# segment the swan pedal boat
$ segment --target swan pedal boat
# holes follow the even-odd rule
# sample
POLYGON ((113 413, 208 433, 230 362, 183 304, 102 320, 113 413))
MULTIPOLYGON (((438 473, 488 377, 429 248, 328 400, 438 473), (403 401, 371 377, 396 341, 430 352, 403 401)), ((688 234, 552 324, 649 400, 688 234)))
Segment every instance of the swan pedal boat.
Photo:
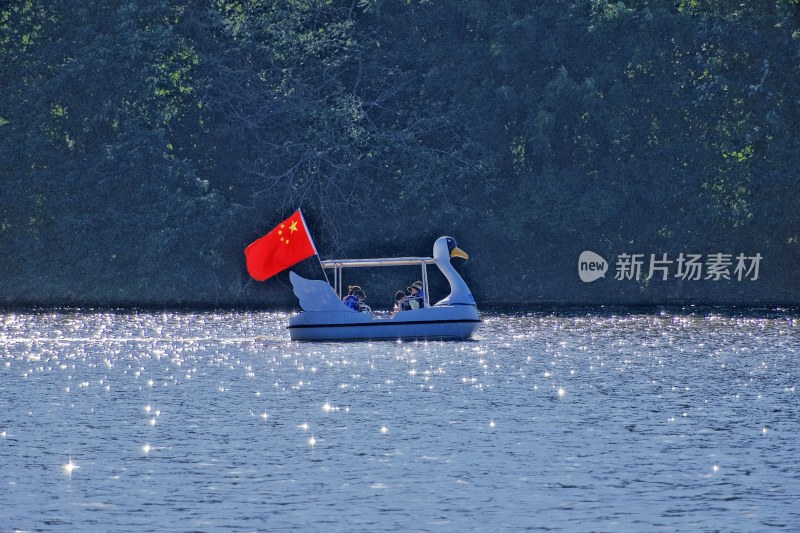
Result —
POLYGON ((309 341, 423 339, 442 340, 460 340, 469 339, 482 322, 473 297, 466 284, 449 261, 451 257, 469 258, 451 237, 441 237, 434 242, 433 257, 418 257, 334 260, 321 261, 323 268, 334 269, 334 288, 325 280, 310 280, 290 271, 290 279, 303 311, 290 317, 288 329, 292 340, 309 341), (342 271, 347 268, 404 266, 419 265, 421 269, 425 306, 418 309, 397 312, 392 318, 375 317, 371 311, 359 312, 348 307, 342 300, 342 271), (428 300, 428 282, 426 266, 434 263, 450 283, 450 295, 431 306, 428 300))

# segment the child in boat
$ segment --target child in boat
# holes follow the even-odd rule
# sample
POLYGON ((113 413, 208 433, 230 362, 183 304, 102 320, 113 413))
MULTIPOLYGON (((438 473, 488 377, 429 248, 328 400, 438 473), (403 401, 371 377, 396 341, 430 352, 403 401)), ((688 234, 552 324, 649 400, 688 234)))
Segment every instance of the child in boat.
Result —
POLYGON ((366 294, 360 286, 354 285, 348 287, 348 295, 342 300, 347 306, 355 311, 362 312, 371 312, 371 308, 363 302, 366 300, 366 294))
POLYGON ((356 311, 363 313, 372 313, 372 308, 363 302, 367 299, 367 293, 360 289, 355 292, 356 298, 358 298, 358 303, 356 306, 356 311))
POLYGON ((406 310, 405 303, 406 294, 402 291, 398 290, 395 295, 395 300, 392 315, 390 316, 394 317, 397 312, 404 310, 406 310))
POLYGON ((363 292, 360 286, 354 285, 349 285, 348 288, 348 295, 342 301, 350 308, 357 311, 359 304, 359 297, 356 292, 363 292))
POLYGON ((364 291, 359 287, 354 294, 357 298, 357 303, 356 310, 360 312, 371 312, 371 308, 363 302, 366 300, 366 295, 364 291))

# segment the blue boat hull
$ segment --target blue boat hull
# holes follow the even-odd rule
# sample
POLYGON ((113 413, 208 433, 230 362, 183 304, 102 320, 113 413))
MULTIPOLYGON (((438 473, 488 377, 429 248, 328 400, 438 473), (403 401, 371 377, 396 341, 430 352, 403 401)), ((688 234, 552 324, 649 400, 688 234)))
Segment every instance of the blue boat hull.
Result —
POLYGON ((477 329, 481 322, 477 308, 470 305, 442 305, 416 310, 399 312, 392 318, 375 318, 371 314, 352 311, 305 311, 291 317, 288 327, 291 339, 303 341, 405 339, 460 340, 470 338, 477 329))

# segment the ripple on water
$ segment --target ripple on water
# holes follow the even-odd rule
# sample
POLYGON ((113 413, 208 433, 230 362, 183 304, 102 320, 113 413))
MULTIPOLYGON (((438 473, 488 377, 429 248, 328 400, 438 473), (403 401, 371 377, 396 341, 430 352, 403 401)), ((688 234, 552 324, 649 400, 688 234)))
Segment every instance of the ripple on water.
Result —
POLYGON ((797 377, 800 318, 790 314, 743 316, 720 313, 564 314, 531 312, 486 314, 477 339, 470 342, 291 343, 286 337, 287 314, 274 312, 145 313, 60 312, 0 314, 0 507, 10 530, 76 530, 101 524, 105 529, 302 529, 315 522, 336 529, 556 529, 642 530, 667 529, 762 530, 771 527, 800 528, 796 503, 800 496, 797 377))

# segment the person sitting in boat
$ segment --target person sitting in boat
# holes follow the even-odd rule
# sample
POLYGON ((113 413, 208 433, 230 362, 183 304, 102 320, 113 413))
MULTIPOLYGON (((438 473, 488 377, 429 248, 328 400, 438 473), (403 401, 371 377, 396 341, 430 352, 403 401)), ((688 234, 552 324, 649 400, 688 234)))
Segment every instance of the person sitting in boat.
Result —
POLYGON ((354 294, 358 299, 356 307, 356 311, 361 312, 367 312, 372 313, 371 307, 364 303, 366 299, 366 295, 364 291, 359 287, 354 294))
POLYGON ((360 286, 354 285, 348 287, 348 295, 342 300, 347 306, 355 311, 362 312, 371 312, 371 308, 363 302, 366 298, 366 294, 360 286))
POLYGON ((349 285, 348 288, 348 295, 342 300, 346 305, 352 309, 357 311, 359 304, 359 298, 356 293, 359 292, 363 292, 360 286, 354 285, 349 285))
POLYGON ((421 281, 415 281, 412 285, 408 287, 409 294, 406 298, 406 302, 409 309, 413 310, 418 309, 424 307, 424 295, 423 286, 421 281))
POLYGON ((406 308, 406 295, 402 290, 398 290, 395 295, 395 299, 394 304, 393 311, 391 316, 394 317, 397 312, 405 310, 410 309, 410 307, 406 308))

